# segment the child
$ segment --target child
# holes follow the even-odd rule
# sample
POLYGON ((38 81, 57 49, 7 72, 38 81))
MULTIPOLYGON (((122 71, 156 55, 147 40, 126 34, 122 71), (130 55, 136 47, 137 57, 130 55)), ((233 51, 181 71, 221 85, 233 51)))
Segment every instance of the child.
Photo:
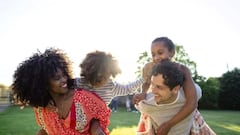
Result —
POLYGON ((80 66, 81 69, 80 78, 74 79, 75 87, 79 87, 87 89, 95 93, 103 99, 107 105, 109 105, 112 99, 117 96, 123 96, 131 94, 136 93, 138 88, 141 87, 142 83, 144 82, 143 78, 140 78, 140 79, 128 84, 124 85, 117 83, 112 80, 117 74, 121 73, 117 60, 110 54, 100 51, 95 51, 87 54, 80 66))
MULTIPOLYGON (((183 84, 184 94, 185 92, 186 101, 185 105, 180 109, 178 113, 169 120, 161 124, 161 126, 157 129, 157 133, 163 135, 167 134, 170 129, 179 122, 185 118, 194 111, 197 107, 197 99, 196 90, 194 86, 194 83, 192 79, 191 74, 189 70, 186 66, 179 64, 182 71, 183 71, 185 79, 183 84)), ((151 74, 153 66, 158 63, 165 60, 171 60, 173 57, 175 53, 175 46, 171 40, 169 38, 165 37, 161 37, 154 40, 153 41, 151 47, 152 60, 154 60, 151 62, 146 64, 143 69, 143 78, 146 80, 142 87, 142 92, 145 93, 147 92, 150 85, 151 74)), ((193 131, 197 131, 195 132, 196 134, 201 131, 194 129, 191 130, 193 131)), ((205 124, 204 120, 200 120, 204 123, 199 126, 201 126, 205 124)), ((195 114, 199 114, 198 110, 195 114)), ((143 118, 146 116, 140 116, 143 118)), ((140 119, 140 124, 141 122, 141 117, 140 119)), ((197 118, 201 118, 203 117, 199 117, 197 118)), ((135 101, 136 103, 136 98, 135 101)))

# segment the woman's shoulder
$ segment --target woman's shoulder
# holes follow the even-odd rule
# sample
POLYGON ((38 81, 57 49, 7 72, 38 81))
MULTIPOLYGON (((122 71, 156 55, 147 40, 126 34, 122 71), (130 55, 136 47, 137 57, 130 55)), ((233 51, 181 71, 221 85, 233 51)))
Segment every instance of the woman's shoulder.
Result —
POLYGON ((99 98, 102 99, 94 92, 92 92, 88 90, 81 88, 77 89, 75 89, 75 97, 81 97, 92 98, 96 99, 94 98, 99 99, 99 98))
POLYGON ((78 88, 76 89, 75 90, 75 95, 79 94, 92 95, 93 95, 93 93, 86 89, 82 88, 78 88))

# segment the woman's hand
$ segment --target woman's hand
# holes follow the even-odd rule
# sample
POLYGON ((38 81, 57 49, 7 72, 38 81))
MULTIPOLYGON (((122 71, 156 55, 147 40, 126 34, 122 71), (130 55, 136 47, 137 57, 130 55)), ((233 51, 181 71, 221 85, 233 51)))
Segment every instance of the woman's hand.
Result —
POLYGON ((91 121, 90 130, 91 135, 105 135, 105 134, 102 129, 98 120, 94 119, 91 121))
POLYGON ((40 129, 37 133, 36 135, 49 135, 47 133, 44 129, 40 129))

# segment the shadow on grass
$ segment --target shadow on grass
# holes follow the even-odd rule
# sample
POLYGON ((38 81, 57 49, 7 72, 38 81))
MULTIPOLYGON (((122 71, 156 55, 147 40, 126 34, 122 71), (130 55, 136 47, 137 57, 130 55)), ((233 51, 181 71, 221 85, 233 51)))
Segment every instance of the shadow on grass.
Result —
POLYGON ((202 109, 201 113, 204 117, 204 118, 212 129, 219 135, 239 135, 240 133, 240 112, 238 111, 227 111, 223 110, 219 111, 203 110, 202 109))
POLYGON ((240 135, 240 126, 239 126, 240 124, 236 125, 238 124, 224 123, 219 124, 219 122, 208 122, 208 123, 215 132, 219 135, 228 135, 226 134, 231 135, 229 134, 234 135, 240 135))

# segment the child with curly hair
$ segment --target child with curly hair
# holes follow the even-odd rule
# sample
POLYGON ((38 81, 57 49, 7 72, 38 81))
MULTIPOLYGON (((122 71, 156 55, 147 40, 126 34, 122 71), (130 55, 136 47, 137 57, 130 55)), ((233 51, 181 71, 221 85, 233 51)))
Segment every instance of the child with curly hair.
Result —
POLYGON ((95 51, 87 54, 83 61, 80 65, 81 70, 80 77, 75 79, 75 87, 80 87, 88 90, 95 93, 100 96, 107 105, 109 105, 112 99, 117 96, 123 96, 135 93, 139 92, 136 90, 141 87, 144 81, 143 78, 141 78, 137 80, 127 84, 121 84, 115 81, 113 81, 113 78, 120 73, 121 73, 121 71, 119 67, 118 62, 112 55, 101 51, 95 51))

